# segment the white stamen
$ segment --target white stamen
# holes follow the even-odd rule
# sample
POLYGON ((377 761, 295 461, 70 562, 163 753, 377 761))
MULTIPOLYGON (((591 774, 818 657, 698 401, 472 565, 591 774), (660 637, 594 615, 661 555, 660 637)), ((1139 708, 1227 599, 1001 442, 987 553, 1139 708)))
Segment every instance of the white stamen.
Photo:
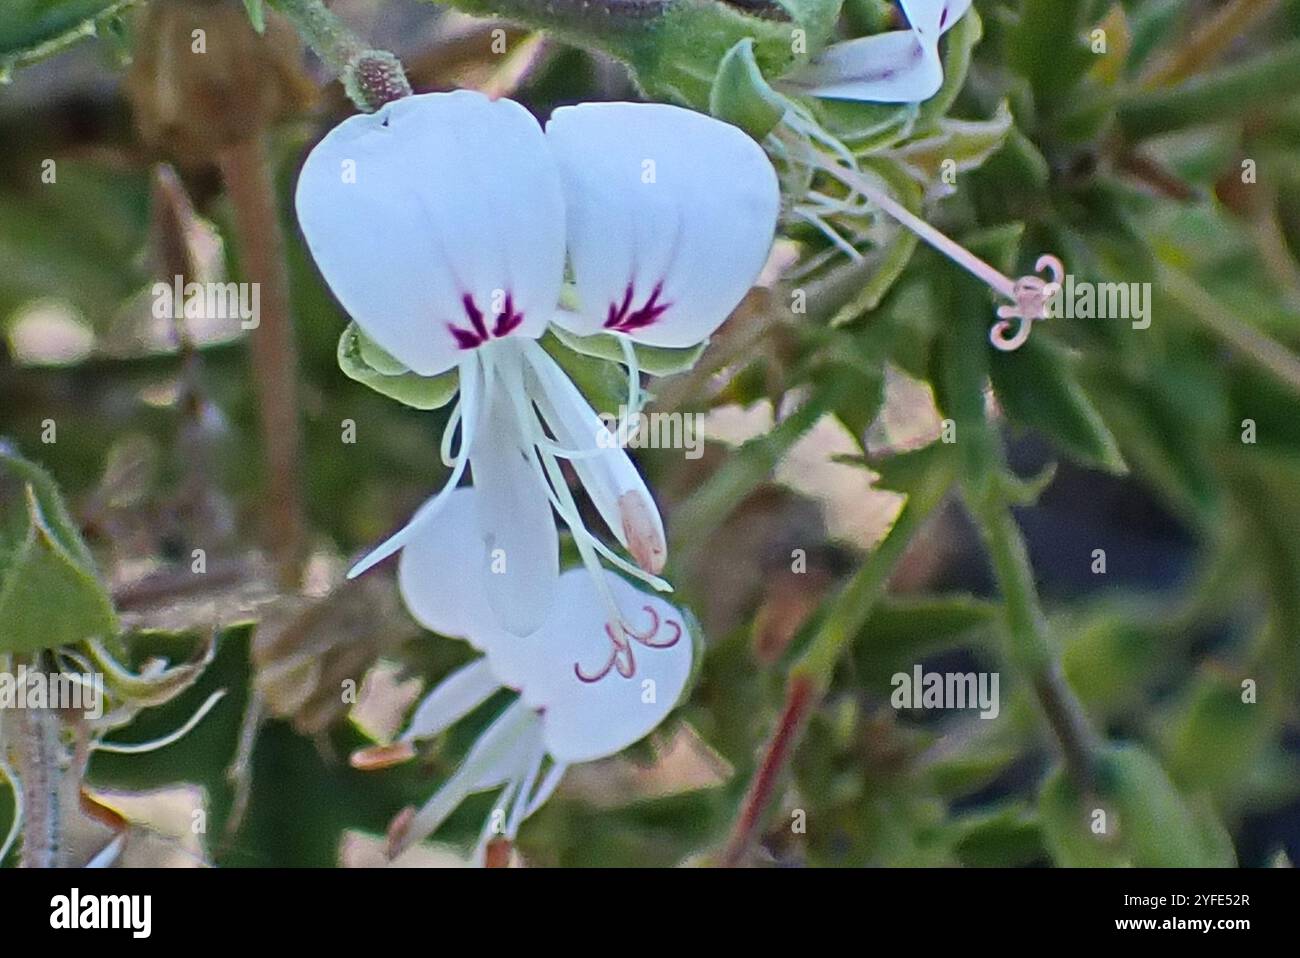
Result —
MULTIPOLYGON (((479 398, 480 377, 486 382, 489 361, 485 349, 472 351, 470 358, 460 364, 460 411, 461 441, 454 458, 451 475, 439 491, 408 524, 388 538, 352 567, 346 575, 349 580, 357 577, 404 547, 439 511, 458 484, 468 464, 476 430, 479 398)), ((443 435, 444 446, 450 433, 450 427, 443 435)))

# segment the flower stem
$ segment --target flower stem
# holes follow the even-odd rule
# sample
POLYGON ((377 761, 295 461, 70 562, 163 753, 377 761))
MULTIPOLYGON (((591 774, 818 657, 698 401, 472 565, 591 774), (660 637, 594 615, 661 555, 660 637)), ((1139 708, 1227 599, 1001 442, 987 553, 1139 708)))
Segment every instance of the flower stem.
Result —
POLYGON ((674 0, 445 0, 446 5, 468 14, 483 17, 497 17, 535 29, 543 30, 563 40, 587 47, 593 47, 615 54, 628 54, 632 48, 627 37, 650 30, 673 5, 674 0))
POLYGON ((297 354, 289 303, 289 285, 284 253, 285 244, 262 138, 255 137, 224 150, 217 159, 233 210, 239 243, 238 252, 244 277, 260 287, 260 318, 251 335, 251 363, 261 429, 266 490, 265 535, 270 554, 280 568, 283 584, 293 585, 306 540, 300 484, 301 440, 298 419, 297 354))
POLYGON ((1067 773, 1081 791, 1090 791, 1095 779, 1096 738, 1076 697, 1064 679, 1057 651, 1049 639, 1023 537, 1006 503, 989 493, 976 502, 968 495, 967 501, 982 533, 1002 595, 1007 639, 1007 655, 1012 665, 1029 679, 1048 724, 1060 746, 1067 773))

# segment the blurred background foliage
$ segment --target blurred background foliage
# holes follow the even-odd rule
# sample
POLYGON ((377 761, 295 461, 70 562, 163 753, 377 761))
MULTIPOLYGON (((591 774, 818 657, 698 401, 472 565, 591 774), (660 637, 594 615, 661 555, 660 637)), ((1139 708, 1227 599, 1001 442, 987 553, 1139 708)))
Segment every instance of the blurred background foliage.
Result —
MULTIPOLYGON (((994 307, 987 292, 923 246, 891 280, 863 292, 887 251, 813 280, 816 310, 790 312, 791 283, 773 279, 741 305, 691 371, 653 381, 657 409, 708 413, 709 445, 699 461, 671 449, 638 452, 671 524, 671 577, 708 643, 698 683, 673 720, 626 755, 578 770, 521 833, 521 859, 541 865, 663 865, 716 860, 821 865, 1289 865, 1300 843, 1300 0, 1129 0, 1121 3, 976 0, 983 31, 964 76, 948 57, 953 118, 989 120, 1005 100, 1015 121, 926 216, 1013 275, 1050 249, 1079 281, 1153 283, 1150 328, 1118 320, 1048 319, 1015 354, 993 354, 985 338, 994 307), (890 677, 922 668, 1001 673, 1000 717, 892 709, 890 677), (1059 667, 1057 690, 1077 698, 1090 733, 1084 781, 1062 766, 1040 679, 1059 667), (801 735, 773 782, 761 774, 774 730, 794 719, 801 735), (1119 823, 1098 838, 1088 827, 1093 807, 1119 823), (942 418, 956 423, 956 444, 939 441, 942 418), (804 712, 797 694, 804 675, 815 680, 804 712)), ((492 714, 490 705, 406 767, 364 773, 348 766, 351 751, 385 735, 419 690, 467 658, 461 645, 421 634, 395 603, 390 569, 343 586, 346 560, 402 521, 446 475, 436 453, 447 411, 404 407, 341 373, 336 352, 346 320, 319 279, 292 222, 291 189, 305 149, 352 108, 320 63, 302 57, 278 21, 259 39, 242 4, 214 0, 7 0, 0 24, 0 436, 54 479, 121 622, 120 648, 129 665, 186 658, 202 636, 217 634, 217 654, 196 684, 112 737, 145 742, 181 725, 215 689, 229 693, 185 739, 149 755, 96 754, 73 787, 115 810, 126 862, 313 865, 377 863, 388 821, 432 793, 492 714), (253 125, 284 244, 292 340, 256 339, 233 323, 155 319, 148 289, 174 275, 244 279, 262 268, 232 142, 253 125), (179 77, 147 49, 181 7, 202 8, 244 47, 226 79, 179 77), (302 441, 288 438, 292 476, 269 467, 265 404, 287 381, 302 441), (179 114, 149 113, 150 89, 181 100, 179 114), (362 707, 339 699, 347 681, 361 688, 362 707)), ((491 23, 409 0, 338 0, 331 8, 370 43, 397 53, 418 91, 470 86, 511 94, 543 116, 563 102, 636 96, 635 81, 616 60, 509 26, 510 58, 491 53, 491 23)), ((491 797, 465 805, 414 862, 452 861, 475 836, 491 797)), ((617 370, 567 353, 563 362, 601 409, 617 406, 617 370)), ((891 21, 886 2, 847 0, 840 28, 876 30, 891 21)), ((0 571, 29 526, 22 496, 0 487, 7 536, 0 571)), ((794 228, 790 256, 814 257, 825 238, 794 228)), ((907 179, 896 156, 877 164, 907 179)), ((0 790, 0 824, 13 806, 0 790)))

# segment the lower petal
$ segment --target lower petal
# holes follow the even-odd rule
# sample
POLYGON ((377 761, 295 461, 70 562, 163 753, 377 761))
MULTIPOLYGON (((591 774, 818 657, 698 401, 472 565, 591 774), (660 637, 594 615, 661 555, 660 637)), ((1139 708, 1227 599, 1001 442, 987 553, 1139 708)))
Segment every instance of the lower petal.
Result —
POLYGON ((489 387, 483 429, 471 453, 480 555, 469 557, 485 570, 477 581, 502 626, 517 635, 527 635, 541 626, 551 609, 559 567, 559 542, 546 485, 535 457, 532 436, 526 436, 509 392, 510 384, 497 378, 489 387))

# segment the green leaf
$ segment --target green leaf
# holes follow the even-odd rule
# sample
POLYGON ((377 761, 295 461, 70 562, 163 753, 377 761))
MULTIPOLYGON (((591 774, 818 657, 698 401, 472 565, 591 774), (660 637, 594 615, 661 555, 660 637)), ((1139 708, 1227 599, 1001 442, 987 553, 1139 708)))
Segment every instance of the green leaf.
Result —
POLYGON ((23 486, 27 528, 20 544, 8 555, 0 572, 0 651, 24 653, 111 635, 117 631, 116 617, 108 594, 91 569, 81 563, 80 558, 63 546, 43 514, 34 489, 29 483, 23 486))
POLYGON ((340 337, 337 356, 340 369, 349 377, 384 395, 417 409, 428 410, 444 406, 456 396, 458 389, 458 374, 453 370, 431 377, 421 376, 410 371, 366 336, 356 324, 352 322, 340 337))
MULTIPOLYGON (((640 371, 656 377, 662 377, 684 372, 694 367, 707 346, 707 341, 688 348, 653 347, 637 344, 633 346, 640 371)), ((578 354, 619 364, 625 364, 624 352, 616 337, 610 334, 599 334, 591 336, 579 336, 552 324, 548 332, 565 347, 578 354)))
POLYGON ((1031 338, 1015 352, 994 352, 990 359, 990 374, 994 389, 1005 412, 1012 421, 1042 432, 1079 463, 1122 475, 1127 469, 1117 444, 1102 418, 1075 377, 1072 356, 1042 335, 1031 338))
POLYGON ((1140 747, 1127 745, 1105 748, 1097 758, 1096 796, 1084 800, 1059 769, 1051 775, 1039 798, 1045 836, 1059 864, 1069 866, 1130 865, 1136 867, 1226 867, 1232 865, 1230 844, 1226 849, 1221 825, 1204 810, 1193 807, 1180 794, 1156 760, 1140 747), (1094 823, 1102 822, 1097 810, 1105 813, 1104 829, 1093 832, 1094 823))
POLYGON ((141 0, 5 0, 5 12, 0 21, 0 75, 6 76, 14 66, 22 66, 58 52, 76 41, 96 33, 100 21, 122 12, 141 0))
POLYGON ((955 850, 960 861, 965 867, 1011 867, 1028 865, 1040 860, 1046 856, 1041 829, 1036 817, 1029 810, 1017 805, 965 817, 953 823, 955 850))
POLYGON ((949 161, 955 164, 954 172, 965 172, 979 167, 987 158, 1002 148, 1012 127, 1012 116, 1007 100, 1002 100, 989 120, 975 121, 940 118, 931 133, 911 140, 888 151, 885 155, 899 162, 923 186, 932 186, 941 182, 944 162, 949 161))
MULTIPOLYGON (((911 259, 917 244, 917 236, 913 231, 894 224, 888 240, 861 263, 850 263, 841 268, 848 274, 856 278, 858 273, 865 273, 865 278, 855 283, 856 292, 836 310, 830 321, 831 326, 839 326, 858 320, 873 311, 901 276, 911 259)), ((876 161, 864 164, 879 175, 885 182, 893 196, 910 211, 919 215, 923 198, 922 191, 898 163, 876 161)))

